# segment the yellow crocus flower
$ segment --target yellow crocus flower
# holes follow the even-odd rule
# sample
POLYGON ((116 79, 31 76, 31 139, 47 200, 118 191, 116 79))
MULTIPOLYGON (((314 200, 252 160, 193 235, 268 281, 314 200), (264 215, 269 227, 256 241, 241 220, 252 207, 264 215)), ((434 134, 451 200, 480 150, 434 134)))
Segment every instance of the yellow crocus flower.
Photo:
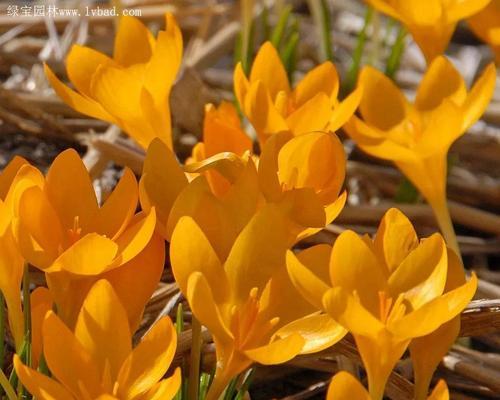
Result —
POLYGON ((164 317, 154 324, 136 347, 132 350, 132 337, 126 311, 109 282, 100 279, 90 290, 82 306, 74 330, 69 329, 53 311, 47 312, 43 324, 43 351, 45 360, 51 372, 51 377, 46 376, 22 363, 18 356, 14 356, 14 367, 22 383, 38 400, 82 400, 102 398, 124 400, 168 400, 174 397, 180 386, 180 372, 178 368, 171 377, 162 380, 174 357, 177 339, 174 326, 168 317, 164 317))
POLYGON ((377 10, 401 22, 410 32, 423 53, 428 63, 430 63, 438 56, 444 53, 456 28, 457 23, 462 19, 468 18, 482 9, 491 1, 489 0, 376 0, 366 0, 366 2, 377 10))
POLYGON ((448 292, 444 292, 448 274, 447 248, 441 236, 435 234, 419 242, 410 221, 398 209, 390 209, 382 220, 374 240, 367 236, 361 237, 351 231, 343 232, 335 242, 332 251, 326 244, 309 248, 310 256, 305 264, 290 251, 287 256, 288 270, 292 281, 305 298, 318 309, 322 309, 352 333, 367 372, 371 398, 375 400, 382 399, 386 382, 390 373, 407 348, 412 339, 428 335, 458 315, 467 305, 474 295, 477 285, 477 279, 474 273, 469 281, 448 292))
POLYGON ((8 313, 8 322, 15 342, 16 350, 20 351, 24 338, 24 320, 21 302, 20 291, 24 268, 24 259, 18 248, 11 228, 17 200, 22 193, 32 185, 36 185, 43 179, 40 174, 32 170, 26 160, 15 156, 0 174, 0 290, 5 300, 8 313))
POLYGON ((275 205, 269 204, 260 209, 250 220, 236 238, 227 256, 223 258, 219 257, 206 235, 190 216, 180 219, 172 235, 170 253, 173 272, 180 289, 187 299, 194 315, 211 333, 215 344, 217 361, 215 377, 207 396, 207 400, 217 400, 230 380, 256 362, 267 365, 283 363, 302 353, 310 353, 329 347, 345 335, 345 330, 326 315, 315 313, 313 307, 299 297, 288 279, 285 264, 285 254, 288 243, 288 217, 275 205))
POLYGON ((461 75, 445 57, 439 57, 433 61, 420 84, 414 103, 410 103, 396 85, 386 76, 372 67, 364 67, 359 78, 359 85, 364 87, 364 94, 360 104, 360 111, 362 118, 353 117, 346 126, 346 130, 363 151, 375 157, 393 161, 396 165, 418 189, 432 207, 442 232, 448 243, 456 253, 460 254, 451 222, 446 200, 447 154, 452 143, 467 131, 470 126, 478 120, 486 108, 491 98, 495 87, 496 73, 494 65, 490 64, 469 92, 461 75))
MULTIPOLYGON (((138 201, 138 186, 134 175, 129 169, 125 169, 122 177, 114 190, 101 207, 98 204, 90 176, 78 154, 72 149, 63 152, 54 160, 45 179, 34 167, 24 166, 21 171, 39 177, 36 185, 31 185, 18 196, 13 223, 14 233, 22 255, 31 264, 44 271, 59 311, 67 324, 71 326, 88 291, 94 282, 102 276, 108 278, 117 285, 130 313, 131 326, 137 325, 145 303, 149 298, 161 275, 164 252, 162 241, 155 233, 156 216, 154 209, 147 213, 135 213, 138 201), (131 290, 136 291, 135 296, 128 296, 131 290), (133 275, 142 283, 134 282, 133 275)), ((33 180, 27 178, 20 181, 26 186, 33 180)))
POLYGON ((468 24, 474 33, 483 41, 490 45, 493 51, 497 65, 500 64, 500 0, 491 0, 490 4, 479 12, 467 19, 468 24))
MULTIPOLYGON (((326 400, 372 400, 369 394, 363 386, 357 379, 347 372, 341 371, 335 375, 332 379, 327 392, 326 400)), ((449 392, 445 380, 440 380, 429 397, 426 396, 427 400, 449 400, 449 392)))
POLYGON ((118 125, 145 149, 155 137, 161 138, 172 149, 172 138, 169 99, 170 92, 181 63, 182 55, 182 35, 172 14, 166 14, 166 27, 164 31, 160 31, 156 39, 138 18, 123 16, 120 21, 115 41, 113 58, 90 48, 77 45, 73 46, 66 60, 67 74, 77 91, 71 89, 58 79, 48 66, 45 66, 46 75, 59 97, 76 110, 86 115, 118 125))
POLYGON ((361 89, 357 90, 340 103, 337 98, 339 90, 339 78, 334 65, 330 62, 323 63, 306 74, 292 91, 285 69, 275 48, 270 42, 265 42, 258 52, 253 63, 249 77, 246 77, 241 64, 237 65, 234 72, 234 90, 242 111, 251 122, 257 134, 262 147, 270 135, 283 131, 290 131, 296 135, 306 132, 325 130, 336 131, 347 121, 357 108, 361 95, 361 89))

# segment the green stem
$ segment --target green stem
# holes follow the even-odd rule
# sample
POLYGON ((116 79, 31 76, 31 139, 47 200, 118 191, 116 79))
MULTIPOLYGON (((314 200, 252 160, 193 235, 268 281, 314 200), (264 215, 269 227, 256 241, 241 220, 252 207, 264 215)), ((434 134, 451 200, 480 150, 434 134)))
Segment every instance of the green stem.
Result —
POLYGON ((406 29, 400 25, 397 37, 393 46, 392 45, 391 53, 387 61, 385 73, 389 78, 394 79, 395 75, 399 68, 401 60, 405 47, 406 29))
POLYGON ((366 11, 364 22, 364 26, 358 35, 356 46, 353 54, 353 58, 352 63, 349 69, 344 92, 345 92, 345 95, 349 94, 353 89, 356 83, 359 71, 367 37, 367 29, 370 25, 374 14, 374 9, 369 6, 366 11))
POLYGON ((324 0, 308 0, 309 8, 314 20, 314 22, 317 26, 320 34, 321 46, 321 57, 322 61, 333 61, 333 56, 331 38, 330 34, 331 30, 329 12, 327 2, 324 0))
POLYGON ((0 369, 0 384, 1 386, 4 390, 9 400, 17 400, 17 398, 16 394, 14 390, 10 384, 6 376, 3 371, 3 370, 0 369))
POLYGON ((192 320, 192 344, 190 358, 190 367, 188 389, 188 399, 198 399, 200 370, 201 350, 202 341, 201 332, 201 325, 197 319, 193 315, 192 320))
POLYGON ((30 285, 29 264, 25 262, 24 270, 22 291, 23 289, 23 303, 24 325, 24 329, 25 339, 27 343, 26 359, 24 360, 26 365, 30 367, 32 366, 31 347, 31 313, 30 290, 30 285))
POLYGON ((242 27, 241 40, 241 61, 243 69, 247 75, 250 69, 250 62, 252 43, 253 8, 253 0, 242 0, 241 3, 242 27))

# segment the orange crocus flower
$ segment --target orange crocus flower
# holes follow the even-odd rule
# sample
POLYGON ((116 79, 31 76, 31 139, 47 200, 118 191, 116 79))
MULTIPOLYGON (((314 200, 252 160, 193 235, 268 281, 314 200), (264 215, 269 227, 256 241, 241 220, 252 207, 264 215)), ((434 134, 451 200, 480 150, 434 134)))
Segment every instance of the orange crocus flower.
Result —
POLYGON ((115 41, 113 59, 90 48, 77 45, 73 46, 66 60, 67 74, 77 91, 72 90, 58 79, 48 66, 45 66, 46 75, 56 92, 69 106, 86 115, 118 125, 140 145, 145 149, 155 137, 161 138, 172 149, 172 137, 169 98, 170 92, 181 63, 182 55, 182 35, 172 14, 166 14, 166 27, 164 31, 160 31, 156 39, 138 18, 126 16, 121 17, 115 41))
MULTIPOLYGON (((252 152, 253 144, 251 138, 242 130, 240 119, 234 106, 231 103, 223 102, 217 107, 211 104, 206 104, 203 131, 203 140, 195 145, 192 151, 192 156, 186 161, 186 165, 193 167, 197 167, 202 162, 209 158, 219 154, 229 152, 241 157, 247 152, 252 152)), ((230 183, 214 169, 209 169, 205 173, 211 188, 214 193, 220 195, 224 194, 229 188, 230 183)))
POLYGON ((493 64, 488 66, 469 92, 461 75, 445 57, 438 57, 433 61, 420 84, 414 103, 410 103, 393 81, 377 70, 371 67, 366 67, 360 72, 359 85, 364 87, 364 93, 360 106, 361 118, 353 117, 346 126, 347 132, 361 149, 372 156, 391 161, 400 169, 417 188, 432 207, 441 230, 448 244, 459 255, 459 250, 449 213, 446 200, 447 154, 452 143, 465 133, 480 117, 486 108, 492 96, 496 79, 496 72, 493 64))
POLYGON ((184 217, 180 219, 172 235, 170 250, 172 267, 176 281, 189 303, 194 316, 210 330, 216 346, 217 363, 215 377, 207 396, 207 400, 217 400, 230 380, 256 362, 263 364, 279 364, 287 361, 300 353, 311 353, 328 347, 344 336, 345 330, 327 316, 315 313, 313 307, 296 295, 295 290, 287 277, 285 262, 285 253, 288 246, 288 219, 278 206, 270 204, 260 209, 245 226, 235 240, 227 255, 220 257, 205 234, 191 217, 184 217))
POLYGON ((307 132, 324 130, 336 131, 350 118, 358 106, 361 96, 361 89, 359 88, 342 102, 338 102, 339 79, 335 66, 330 62, 326 62, 318 66, 306 74, 292 91, 285 69, 275 48, 270 42, 265 42, 258 52, 253 63, 249 77, 246 77, 241 64, 237 65, 234 72, 234 90, 242 111, 250 121, 255 129, 262 147, 269 137, 273 134, 284 131, 290 131, 296 135, 307 132))
POLYGON ((301 261, 290 251, 287 257, 288 270, 292 281, 303 296, 319 309, 325 309, 330 316, 353 334, 368 376, 370 395, 373 400, 381 400, 390 373, 413 339, 429 335, 454 318, 465 308, 474 295, 477 285, 476 274, 467 282, 445 293, 445 289, 449 271, 446 246, 440 234, 435 234, 419 242, 410 221, 398 209, 391 209, 384 215, 374 240, 367 236, 361 237, 351 231, 344 232, 337 238, 331 251, 327 245, 319 245, 307 250, 311 253, 306 262, 301 261))
POLYGON ((85 295, 95 281, 104 276, 120 288, 118 291, 129 312, 132 328, 138 324, 143 308, 157 284, 163 268, 164 248, 161 239, 154 234, 156 219, 154 209, 147 213, 135 213, 138 201, 138 185, 132 172, 126 169, 115 189, 100 208, 98 204, 89 174, 75 150, 65 150, 54 160, 45 178, 35 169, 29 166, 22 169, 30 168, 32 174, 40 177, 38 182, 19 194, 13 223, 16 239, 22 254, 29 263, 44 271, 55 302, 62 317, 69 326, 73 324, 85 295), (135 291, 135 296, 129 296, 130 291, 135 291))
POLYGON ((429 64, 438 56, 444 53, 459 21, 469 17, 485 7, 491 0, 424 0, 366 0, 366 2, 377 10, 399 21, 405 25, 424 54, 426 59, 429 64))
POLYGON ((85 400, 90 399, 145 400, 168 400, 174 397, 180 386, 180 369, 176 370, 170 378, 162 379, 167 371, 174 356, 176 347, 176 335, 174 326, 168 317, 164 317, 154 324, 136 347, 132 350, 132 332, 129 326, 127 312, 110 284, 105 280, 101 280, 93 285, 83 303, 74 329, 69 329, 53 311, 47 312, 43 324, 43 351, 45 360, 53 376, 48 377, 23 364, 18 356, 14 356, 14 367, 22 383, 38 400, 85 400))

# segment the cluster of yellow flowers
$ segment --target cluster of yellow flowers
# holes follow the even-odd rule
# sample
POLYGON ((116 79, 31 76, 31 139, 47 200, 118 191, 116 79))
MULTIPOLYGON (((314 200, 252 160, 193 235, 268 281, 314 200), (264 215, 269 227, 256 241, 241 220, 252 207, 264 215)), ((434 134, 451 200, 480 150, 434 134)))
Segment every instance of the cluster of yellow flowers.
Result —
MULTIPOLYGON (((339 102, 339 78, 333 64, 327 62, 313 69, 293 89, 275 48, 268 42, 260 48, 248 77, 239 64, 234 71, 234 91, 243 113, 256 131, 261 152, 255 156, 252 141, 243 129, 236 108, 230 103, 206 107, 203 137, 184 166, 179 163, 173 149, 168 97, 182 59, 182 36, 173 16, 166 16, 166 29, 155 38, 140 21, 128 16, 121 19, 112 59, 87 47, 74 46, 67 60, 67 73, 77 91, 68 88, 46 67, 47 76, 61 98, 81 113, 116 124, 147 150, 140 181, 126 168, 117 186, 103 204, 98 203, 89 174, 77 153, 71 149, 59 154, 45 176, 24 160, 16 157, 0 175, 0 288, 7 304, 9 325, 16 344, 15 371, 25 388, 39 400, 92 399, 172 399, 182 383, 179 369, 163 380, 176 352, 176 332, 168 316, 156 322, 133 349, 132 336, 139 326, 145 306, 159 282, 165 262, 165 241, 170 243, 169 259, 175 278, 193 313, 193 331, 197 321, 209 329, 216 347, 216 371, 206 399, 218 400, 231 380, 254 364, 282 364, 298 355, 318 352, 335 344, 349 332, 354 338, 368 376, 369 393, 350 374, 342 372, 333 377, 327 399, 382 399, 388 375, 408 348, 414 365, 416 399, 426 399, 433 372, 459 333, 461 313, 476 292, 477 280, 474 274, 467 281, 446 204, 446 155, 451 144, 480 117, 492 96, 497 71, 490 65, 469 92, 459 72, 440 54, 456 23, 487 1, 443 1, 425 15, 414 12, 420 0, 391 1, 369 0, 375 6, 407 24, 431 62, 413 103, 409 102, 391 80, 369 66, 362 70, 357 89, 339 102), (433 207, 446 240, 438 233, 419 240, 411 223, 397 208, 387 211, 374 238, 347 230, 331 245, 318 245, 296 253, 290 250, 297 242, 321 230, 339 215, 347 198, 342 189, 346 172, 346 155, 336 132, 342 126, 365 152, 395 162, 433 207), (48 288, 38 287, 31 295, 31 315, 23 315, 20 288, 26 262, 44 272, 48 288), (26 324, 30 325, 30 357, 20 357, 26 344, 26 324), (443 43, 428 38, 434 34, 443 38, 443 43), (45 363, 51 375, 42 374, 45 363)), ((441 381, 428 399, 449 399, 446 384, 441 381)))

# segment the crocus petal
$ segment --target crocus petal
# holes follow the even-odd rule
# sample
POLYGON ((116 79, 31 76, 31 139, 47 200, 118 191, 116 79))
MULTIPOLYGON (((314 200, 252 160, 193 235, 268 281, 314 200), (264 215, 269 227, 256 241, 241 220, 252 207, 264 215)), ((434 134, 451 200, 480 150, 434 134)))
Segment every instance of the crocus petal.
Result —
POLYGON ((314 314, 291 322, 278 330, 275 336, 282 338, 287 337, 295 333, 299 334, 306 342, 300 353, 303 354, 309 354, 321 351, 330 347, 339 341, 347 334, 347 330, 335 321, 330 316, 323 314, 314 314))
POLYGON ((325 220, 326 220, 324 207, 319 197, 312 188, 298 188, 290 191, 286 191, 282 200, 283 204, 287 203, 291 203, 290 216, 296 223, 302 227, 312 227, 322 229, 325 225, 325 220))
POLYGON ((310 132, 294 137, 283 145, 279 151, 278 158, 278 175, 280 181, 286 190, 297 188, 311 188, 315 190, 324 205, 336 199, 345 176, 345 153, 341 143, 336 134, 321 132, 310 132))
POLYGON ((233 296, 236 304, 245 302, 252 288, 263 289, 268 280, 277 269, 285 265, 285 257, 288 237, 287 218, 277 205, 269 204, 263 207, 250 221, 236 239, 224 265, 231 287, 234 288, 233 296), (269 229, 270 225, 274 229, 269 229))
POLYGON ((166 97, 162 104, 155 104, 152 94, 144 88, 140 91, 140 105, 143 121, 138 120, 124 121, 124 130, 130 134, 142 148, 147 149, 150 143, 157 138, 164 142, 170 150, 173 146, 173 142, 171 130, 171 123, 170 106, 166 97))
POLYGON ((254 361, 264 365, 272 365, 284 363, 290 360, 300 353, 305 344, 304 338, 295 332, 290 335, 285 337, 286 338, 276 340, 267 345, 260 347, 244 351, 246 356, 254 361))
POLYGON ((330 131, 334 132, 336 131, 346 124, 348 120, 352 117, 359 105, 362 99, 363 95, 363 86, 359 86, 342 101, 335 106, 331 115, 328 127, 330 131))
MULTIPOLYGON (((100 388, 99 372, 97 370, 95 365, 83 346, 61 320, 50 310, 46 316, 43 325, 43 349, 46 362, 53 376, 67 388, 75 397, 79 398, 81 394, 82 383, 89 395, 96 395, 100 388)), ((113 339, 117 336, 121 335, 113 335, 113 339)))
POLYGON ((395 19, 400 20, 401 20, 401 17, 395 7, 394 7, 389 3, 385 0, 366 0, 366 2, 377 10, 395 19))
POLYGON ((252 83, 245 98, 245 102, 242 106, 248 118, 257 132, 257 133, 262 146, 264 144, 270 134, 288 130, 288 126, 284 118, 278 111, 273 103, 265 85, 260 80, 252 83))
POLYGON ((64 399, 71 400, 76 398, 58 382, 24 365, 18 355, 15 354, 13 363, 16 372, 24 387, 26 387, 31 394, 38 399, 43 400, 57 400, 64 399))
POLYGON ((284 91, 286 93, 290 93, 290 88, 286 71, 282 63, 278 53, 274 46, 269 42, 265 42, 260 48, 253 63, 249 79, 252 83, 260 80, 267 89, 270 96, 274 100, 280 91, 284 91))
POLYGON ((110 239, 95 233, 91 233, 86 235, 67 249, 58 257, 54 261, 51 266, 45 269, 46 272, 68 271, 75 274, 84 275, 96 275, 105 271, 112 263, 118 253, 118 245, 110 239))
POLYGON ((160 236, 155 234, 143 250, 135 257, 126 263, 103 274, 102 278, 108 280, 111 284, 128 315, 131 332, 135 332, 139 326, 145 306, 150 299, 152 294, 157 287, 163 271, 165 258, 165 245, 164 241, 160 236))
POLYGON ((5 197, 5 205, 10 211, 12 215, 19 215, 19 205, 21 197, 26 190, 32 187, 36 187, 43 188, 45 183, 45 179, 40 170, 28 164, 21 166, 11 183, 10 189, 5 197))
POLYGON ((78 225, 85 234, 99 211, 95 193, 90 176, 78 153, 72 149, 68 149, 58 155, 52 164, 47 174, 46 180, 46 184, 44 189, 54 209, 59 216, 62 226, 66 229, 73 229, 75 225, 75 218, 77 218, 78 225))
POLYGON ((241 128, 240 121, 235 108, 230 102, 222 102, 218 108, 210 104, 205 107, 205 114, 203 130, 203 139, 206 151, 206 156, 210 156, 227 151, 234 153, 241 156, 245 151, 252 150, 252 141, 241 128))
POLYGON ((329 386, 327 395, 325 400, 343 400, 347 399, 356 400, 370 400, 370 397, 368 393, 361 383, 349 373, 344 371, 340 371, 333 377, 329 386))
POLYGON ((122 233, 134 215, 137 206, 138 198, 138 187, 136 179, 131 169, 125 168, 124 172, 114 190, 103 205, 99 210, 99 215, 98 220, 101 226, 96 230, 107 237, 115 239, 122 233))
POLYGON ((167 224, 167 238, 170 239, 173 231, 180 218, 184 216, 190 216, 202 230, 214 249, 218 257, 222 260, 226 258, 237 234, 236 226, 230 217, 223 203, 213 195, 206 179, 205 176, 199 176, 186 187, 180 194, 173 205, 167 224))
MULTIPOLYGON (((324 226, 326 226, 333 222, 341 212, 344 206, 347 199, 347 193, 345 190, 339 197, 336 201, 326 206, 324 210, 325 210, 326 220, 324 226)), ((323 229, 323 227, 319 228, 307 228, 300 232, 297 236, 295 243, 297 243, 304 239, 317 233, 323 229)))
POLYGON ((329 121, 331 113, 331 103, 329 98, 324 92, 320 92, 306 102, 299 108, 289 115, 286 120, 286 123, 295 136, 308 132, 324 130, 329 121))
POLYGON ((330 62, 325 62, 311 70, 303 77, 294 90, 293 96, 295 105, 300 107, 315 96, 318 93, 323 92, 332 100, 336 99, 339 89, 339 77, 335 66, 330 62))
POLYGON ((496 69, 493 63, 491 63, 486 68, 471 90, 463 104, 464 114, 463 129, 466 130, 479 119, 486 109, 493 95, 497 76, 496 75, 496 69))
POLYGON ((441 379, 436 386, 429 397, 428 400, 449 400, 450 396, 449 395, 449 391, 445 381, 441 379))
POLYGON ((270 137, 263 146, 259 161, 258 176, 261 189, 265 197, 269 201, 279 201, 282 196, 282 187, 278 175, 278 156, 281 149, 292 137, 289 132, 280 132, 270 137))
POLYGON ((246 166, 239 176, 229 188, 222 198, 223 206, 234 226, 236 234, 240 232, 256 212, 262 200, 262 195, 260 190, 256 166, 251 157, 246 161, 246 166))
POLYGON ((415 153, 406 147, 388 139, 386 139, 384 133, 378 129, 368 125, 363 121, 355 116, 353 116, 344 126, 346 131, 349 135, 361 148, 364 151, 372 156, 386 160, 397 161, 413 161, 416 157, 415 153))
POLYGON ((154 232, 156 223, 156 213, 154 207, 145 216, 143 213, 137 214, 132 222, 123 233, 115 240, 118 247, 117 257, 119 254, 119 258, 115 262, 115 266, 120 265, 132 259, 144 249, 149 242, 154 232))
MULTIPOLYGON (((17 350, 21 349, 24 338, 24 316, 21 304, 20 290, 24 267, 24 260, 18 250, 12 233, 9 226, 4 234, 0 236, 0 291, 4 298, 7 307, 9 326, 13 336, 17 350)), ((0 212, 0 217, 3 217, 0 212)))
POLYGON ((379 291, 385 291, 386 287, 386 280, 384 274, 384 268, 375 254, 362 238, 352 231, 349 230, 342 233, 337 239, 334 244, 331 256, 330 267, 330 278, 333 286, 340 286, 344 289, 352 293, 356 291, 360 297, 360 300, 364 307, 375 315, 378 315, 379 307, 379 291))
POLYGON ((327 245, 317 245, 301 252, 298 257, 292 252, 288 250, 286 259, 288 272, 291 280, 295 287, 303 297, 319 310, 323 309, 322 299, 324 294, 328 291, 329 273, 329 263, 331 247, 327 245))
POLYGON ((222 344, 232 342, 233 336, 226 326, 223 320, 219 309, 215 300, 213 291, 205 277, 201 272, 193 272, 189 278, 187 288, 186 296, 193 313, 200 322, 207 327, 214 337, 222 344))
POLYGON ((458 21, 466 18, 472 16, 478 12, 484 9, 488 4, 493 2, 490 0, 465 0, 463 1, 454 2, 451 7, 447 8, 446 13, 447 19, 450 21, 458 21))
POLYGON ((176 395, 180 388, 182 379, 181 374, 180 368, 176 368, 173 375, 167 379, 163 379, 150 390, 146 398, 149 400, 170 400, 176 395))
POLYGON ((458 288, 444 294, 398 320, 390 327, 393 334, 399 337, 406 338, 412 338, 424 336, 434 331, 440 326, 453 318, 465 308, 474 295, 477 288, 477 278, 474 272, 468 282, 458 288))
POLYGON ((16 175, 20 169, 23 165, 27 165, 29 163, 25 159, 19 156, 14 156, 11 161, 7 164, 0 174, 0 199, 5 201, 7 194, 16 175))
POLYGON ((466 100, 467 92, 465 82, 460 73, 446 57, 440 56, 435 59, 430 65, 421 82, 418 89, 415 101, 415 106, 420 110, 431 110, 439 106, 443 99, 448 98, 459 106, 466 100))
POLYGON ((140 100, 143 86, 141 76, 144 74, 145 66, 141 64, 136 64, 126 68, 121 68, 110 66, 100 66, 95 72, 92 80, 91 89, 92 97, 101 104, 103 108, 112 115, 119 121, 126 121, 130 123, 134 122, 141 121, 142 117, 140 100))
POLYGON ((444 99, 442 103, 428 115, 427 123, 421 134, 418 142, 413 150, 421 158, 425 158, 430 156, 445 155, 452 144, 456 139, 465 133, 463 126, 463 112, 459 111, 461 109, 448 99, 444 99))
POLYGON ((91 359, 95 370, 102 372, 109 366, 112 381, 116 379, 121 366, 131 351, 131 334, 126 312, 109 282, 105 280, 99 280, 89 291, 80 311, 75 328, 75 337, 83 347, 91 359))
POLYGON ((116 119, 103 108, 99 103, 92 99, 83 96, 71 89, 59 80, 49 67, 45 63, 44 68, 45 74, 51 85, 59 97, 72 108, 81 113, 110 123, 116 123, 116 119))
POLYGON ((143 173, 140 181, 139 188, 140 200, 143 210, 147 212, 154 206, 156 210, 158 221, 157 229, 166 238, 166 224, 173 204, 178 195, 187 184, 187 179, 179 164, 171 150, 159 139, 153 140, 148 148, 146 158, 143 167, 143 173))
POLYGON ((156 105, 164 104, 168 105, 167 99, 181 64, 183 44, 181 31, 171 13, 166 13, 166 31, 159 31, 157 42, 151 59, 146 70, 147 72, 144 79, 144 86, 152 96, 156 105))
POLYGON ((354 334, 370 337, 377 337, 380 331, 384 329, 384 326, 379 319, 375 318, 358 300, 341 287, 336 287, 326 292, 323 298, 323 306, 325 310, 333 319, 337 321, 343 326, 354 334))
POLYGON ((441 235, 437 233, 422 241, 420 245, 408 254, 408 255, 391 275, 388 281, 388 289, 393 299, 397 298, 399 294, 403 293, 406 300, 416 309, 434 299, 442 294, 445 286, 448 267, 447 262, 447 255, 445 243, 441 235))
MULTIPOLYGON (((276 270, 266 285, 259 300, 259 319, 263 321, 270 321, 274 318, 280 318, 273 326, 271 333, 292 322, 302 318, 315 312, 316 310, 308 301, 298 294, 290 279, 285 265, 276 270)), ((261 336, 260 341, 248 342, 246 347, 260 346, 263 342, 261 336)))
POLYGON ((460 315, 450 321, 444 324, 435 331, 426 336, 420 337, 412 340, 409 347, 414 371, 415 385, 415 399, 422 400, 426 398, 433 374, 442 360, 456 340, 459 334, 460 328, 460 315))
POLYGON ((33 367, 37 367, 42 353, 42 328, 44 319, 48 311, 52 310, 53 302, 52 295, 48 289, 44 287, 38 287, 30 294, 31 310, 31 325, 32 333, 31 350, 33 367))
POLYGON ((249 88, 249 82, 244 72, 240 61, 236 66, 234 70, 233 78, 234 86, 234 92, 240 106, 242 108, 245 103, 245 98, 249 88))
POLYGON ((363 89, 363 95, 359 107, 361 114, 368 125, 372 125, 382 130, 387 130, 395 126, 405 117, 406 113, 407 101, 402 93, 392 80, 376 69, 367 65, 362 69, 359 79, 359 84, 363 89), (384 93, 384 101, 380 101, 380 94, 384 93))
POLYGON ((154 37, 144 24, 139 19, 129 16, 123 16, 119 21, 119 25, 115 39, 113 57, 117 63, 125 67, 139 63, 145 63, 150 60, 155 43, 154 37), (134 52, 129 50, 134 48, 134 52))
POLYGON ((217 255, 204 233, 192 218, 188 217, 182 217, 177 224, 172 236, 170 250, 170 258, 175 279, 179 286, 182 292, 186 295, 188 281, 191 274, 196 271, 202 273, 210 286, 219 288, 213 295, 217 303, 220 303, 229 296, 229 288, 225 272, 217 255))
POLYGON ((151 389, 164 375, 168 369, 171 363, 175 353, 177 340, 175 329, 169 317, 167 316, 157 321, 145 335, 139 344, 129 355, 122 366, 117 380, 120 397, 132 399, 151 389))
POLYGON ((115 65, 114 61, 106 55, 91 48, 75 44, 72 47, 66 59, 67 74, 71 82, 81 94, 90 100, 91 96, 90 87, 93 75, 100 65, 115 65))
POLYGON ((48 268, 53 261, 59 254, 60 246, 63 240, 63 231, 57 214, 47 197, 39 187, 31 187, 22 194, 18 207, 18 217, 14 222, 14 230, 17 241, 23 255, 30 263, 42 269, 48 268))
POLYGON ((395 208, 390 208, 384 215, 381 221, 375 237, 374 244, 376 250, 378 254, 385 262, 389 274, 397 268, 406 257, 410 251, 414 249, 418 244, 418 238, 413 226, 408 218, 399 210, 395 208))

